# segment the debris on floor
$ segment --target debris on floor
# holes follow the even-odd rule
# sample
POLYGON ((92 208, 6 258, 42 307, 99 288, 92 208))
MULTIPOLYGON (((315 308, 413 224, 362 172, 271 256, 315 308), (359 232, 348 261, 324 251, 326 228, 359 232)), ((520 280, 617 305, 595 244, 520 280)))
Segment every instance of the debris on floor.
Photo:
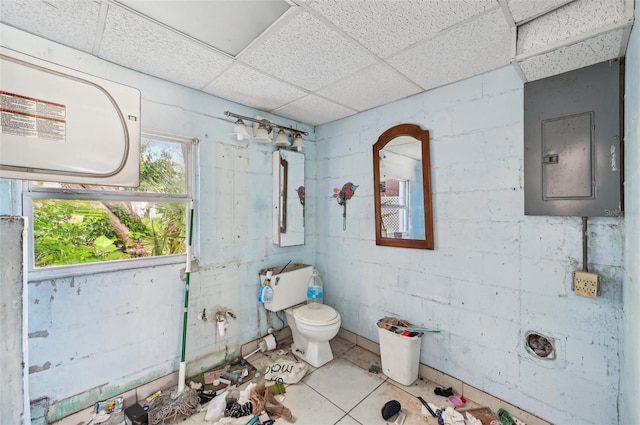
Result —
POLYGON ((265 379, 275 381, 279 379, 288 384, 294 384, 300 381, 304 377, 308 370, 308 366, 306 363, 299 361, 295 361, 282 358, 276 361, 267 367, 265 374, 265 379))
POLYGON ((123 407, 123 397, 117 397, 105 401, 96 403, 94 407, 94 413, 92 417, 92 422, 96 424, 104 424, 119 423, 118 420, 123 420, 123 414, 121 414, 123 407))
POLYGON ((382 372, 382 368, 380 366, 373 364, 369 367, 368 371, 371 373, 378 374, 382 372))
POLYGON ((497 421, 500 423, 498 418, 489 408, 485 407, 476 408, 466 409, 464 412, 473 416, 476 420, 480 422, 481 425, 490 425, 493 421, 497 421))
POLYGON ((453 392, 452 387, 447 388, 445 389, 440 387, 436 387, 433 392, 437 395, 444 397, 449 397, 453 395, 454 395, 453 392))
POLYGON ((153 400, 149 406, 148 412, 150 425, 156 425, 170 418, 177 418, 178 416, 189 417, 196 413, 199 403, 198 391, 186 386, 181 393, 177 394, 177 387, 174 391, 167 390, 153 400))

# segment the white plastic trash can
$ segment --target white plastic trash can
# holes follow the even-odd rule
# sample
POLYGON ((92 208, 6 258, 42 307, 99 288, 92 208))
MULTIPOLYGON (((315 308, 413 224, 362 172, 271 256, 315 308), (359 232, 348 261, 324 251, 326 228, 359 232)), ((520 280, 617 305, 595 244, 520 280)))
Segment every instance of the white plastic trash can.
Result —
POLYGON ((418 378, 420 352, 422 333, 412 337, 400 335, 386 329, 378 327, 382 368, 384 374, 398 383, 409 386, 418 378))

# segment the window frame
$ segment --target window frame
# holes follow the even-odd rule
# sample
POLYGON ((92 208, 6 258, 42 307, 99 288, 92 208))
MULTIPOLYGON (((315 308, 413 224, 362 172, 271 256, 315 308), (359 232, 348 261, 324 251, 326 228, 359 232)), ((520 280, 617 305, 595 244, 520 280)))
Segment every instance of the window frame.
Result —
MULTIPOLYGON (((27 272, 30 280, 38 280, 132 269, 182 263, 186 262, 186 253, 160 256, 105 261, 80 264, 45 267, 35 267, 35 247, 33 219, 33 203, 35 199, 113 201, 134 200, 138 202, 185 202, 185 221, 188 231, 190 209, 195 207, 196 147, 198 139, 192 138, 168 136, 150 132, 142 132, 140 137, 167 142, 180 143, 187 147, 187 151, 185 155, 185 194, 168 194, 128 191, 103 191, 91 189, 65 189, 34 186, 30 180, 23 181, 22 198, 23 215, 32 223, 28 226, 27 237, 28 250, 27 255, 27 272)), ((196 252, 193 248, 189 251, 194 258, 196 252)))
MULTIPOLYGON (((409 187, 410 181, 407 179, 392 177, 388 177, 384 180, 392 179, 398 181, 399 185, 398 195, 397 197, 400 203, 396 204, 391 204, 381 205, 381 208, 397 210, 399 214, 398 220, 401 233, 406 234, 409 232, 409 217, 410 213, 409 209, 410 203, 410 189, 409 187)), ((381 200, 385 197, 381 196, 381 200)))

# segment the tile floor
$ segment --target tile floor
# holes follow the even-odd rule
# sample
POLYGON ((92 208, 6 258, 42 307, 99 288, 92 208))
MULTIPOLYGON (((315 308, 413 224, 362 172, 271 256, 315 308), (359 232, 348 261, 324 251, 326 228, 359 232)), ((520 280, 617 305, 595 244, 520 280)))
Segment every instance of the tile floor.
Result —
MULTIPOLYGON (((337 336, 331 342, 335 360, 319 368, 309 367, 307 374, 299 383, 288 385, 281 401, 293 414, 296 425, 383 425, 387 422, 381 417, 381 407, 389 400, 399 400, 406 417, 404 425, 426 424, 437 423, 436 418, 427 418, 421 414, 421 403, 415 396, 421 396, 428 401, 444 408, 448 406, 446 399, 434 394, 436 384, 420 379, 410 386, 401 385, 382 374, 368 372, 370 365, 381 365, 379 356, 337 336)), ((248 359, 256 369, 263 371, 267 365, 282 357, 295 359, 289 352, 290 341, 282 341, 276 350, 264 354, 260 353, 255 354, 248 359)), ((196 425, 211 424, 204 421, 206 410, 179 422, 186 425, 196 425)), ((475 403, 468 401, 465 408, 479 407, 475 403)), ((276 423, 287 424, 281 418, 276 423)))

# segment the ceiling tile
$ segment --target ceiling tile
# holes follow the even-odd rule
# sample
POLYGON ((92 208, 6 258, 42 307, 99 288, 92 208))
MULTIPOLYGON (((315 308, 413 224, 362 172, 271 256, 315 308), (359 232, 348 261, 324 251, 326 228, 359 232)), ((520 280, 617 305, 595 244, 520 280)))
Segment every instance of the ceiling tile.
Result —
POLYGON ((290 5, 285 1, 281 0, 239 1, 185 1, 167 0, 159 1, 137 0, 119 0, 125 5, 157 21, 174 28, 179 31, 229 54, 235 56, 239 53, 289 9, 290 5))
POLYGON ((393 70, 382 64, 375 64, 369 67, 318 91, 318 94, 359 111, 365 110, 404 98, 422 91, 420 87, 410 82, 393 70))
POLYGON ((107 21, 99 52, 99 57, 127 67, 136 70, 187 86, 199 89, 214 79, 221 71, 232 63, 232 59, 218 53, 184 37, 173 31, 117 6, 111 5, 107 15, 107 21))
POLYGON ((620 50, 622 41, 622 37, 624 30, 620 29, 600 35, 596 37, 580 42, 570 46, 563 47, 545 54, 529 58, 519 63, 520 66, 527 80, 532 81, 587 66, 618 57, 620 50))
POLYGON ((101 3, 97 1, 67 1, 51 0, 45 1, 1 0, 1 6, 0 21, 37 35, 85 52, 91 52, 93 47, 100 14, 101 3))
POLYGON ((486 72, 510 64, 510 30, 501 9, 497 9, 451 30, 446 31, 436 37, 392 57, 388 61, 392 66, 420 85, 426 90, 486 72))
POLYGON ((528 0, 508 0, 508 6, 511 12, 513 19, 517 23, 536 17, 553 10, 573 0, 534 0, 536 1, 528 0))
POLYGON ((364 46, 379 56, 384 58, 396 53, 409 46, 432 36, 439 31, 461 22, 473 16, 486 11, 498 5, 495 0, 463 0, 442 2, 428 1, 352 1, 324 0, 307 3, 314 9, 364 46))
POLYGON ((517 53, 519 55, 540 48, 562 42, 567 39, 589 33, 596 29, 612 24, 624 21, 625 0, 577 0, 569 4, 525 24, 518 28, 517 53))
POLYGON ((318 96, 312 95, 308 95, 289 104, 281 108, 274 110, 273 113, 278 115, 314 125, 318 125, 342 118, 347 116, 354 115, 356 111, 334 103, 318 96))
POLYGON ((323 24, 305 11, 296 15, 287 25, 280 28, 272 34, 265 41, 251 49, 242 60, 251 65, 283 80, 312 91, 338 80, 372 63, 375 59, 364 50, 340 34, 323 24))
POLYGON ((205 92, 249 106, 266 111, 270 111, 308 94, 304 91, 258 72, 242 64, 236 63, 229 68, 219 77, 213 82, 203 89, 205 92))

